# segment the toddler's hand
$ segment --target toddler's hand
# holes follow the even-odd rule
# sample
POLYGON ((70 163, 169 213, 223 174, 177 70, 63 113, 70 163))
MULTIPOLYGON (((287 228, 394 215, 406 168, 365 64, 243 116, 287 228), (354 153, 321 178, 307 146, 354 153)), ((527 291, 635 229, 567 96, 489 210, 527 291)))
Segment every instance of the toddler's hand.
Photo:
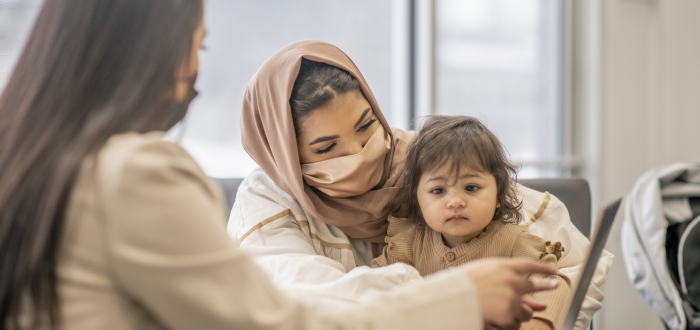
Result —
POLYGON ((522 323, 519 329, 522 330, 552 330, 552 326, 547 322, 541 319, 534 318, 530 320, 522 323))

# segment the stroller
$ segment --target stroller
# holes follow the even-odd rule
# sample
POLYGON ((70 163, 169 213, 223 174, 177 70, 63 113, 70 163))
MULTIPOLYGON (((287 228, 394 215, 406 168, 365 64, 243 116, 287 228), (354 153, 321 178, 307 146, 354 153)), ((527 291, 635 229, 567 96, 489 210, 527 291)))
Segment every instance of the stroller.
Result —
POLYGON ((681 163, 668 166, 657 167, 647 172, 638 179, 624 201, 622 215, 624 220, 621 237, 623 255, 629 279, 642 297, 662 319, 668 329, 677 330, 700 329, 700 163, 681 163))

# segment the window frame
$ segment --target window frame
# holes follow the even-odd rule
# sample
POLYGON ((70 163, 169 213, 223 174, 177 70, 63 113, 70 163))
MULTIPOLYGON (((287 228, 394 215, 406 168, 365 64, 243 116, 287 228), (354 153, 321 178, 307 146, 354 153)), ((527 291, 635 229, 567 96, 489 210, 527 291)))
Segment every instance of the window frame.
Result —
MULTIPOLYGON (((436 110, 435 90, 436 82, 436 33, 436 0, 394 0, 395 7, 406 7, 401 11, 407 13, 405 31, 393 34, 409 39, 404 43, 396 45, 403 48, 407 55, 401 56, 402 48, 394 48, 394 60, 406 64, 408 83, 403 93, 408 99, 408 122, 398 123, 398 127, 414 129, 418 126, 415 121, 418 117, 435 114, 436 110)), ((520 166, 547 169, 555 169, 559 177, 574 176, 581 174, 584 162, 574 147, 578 142, 575 134, 578 130, 573 126, 574 111, 572 105, 573 78, 572 74, 573 56, 573 4, 566 0, 554 0, 557 2, 558 24, 561 28, 557 29, 559 69, 558 82, 558 112, 560 116, 559 131, 559 156, 552 159, 524 160, 520 162, 520 166)), ((395 80, 391 84, 400 85, 401 80, 395 80)), ((399 109, 395 104, 394 109, 399 109)), ((395 25, 395 29, 401 27, 395 25)))

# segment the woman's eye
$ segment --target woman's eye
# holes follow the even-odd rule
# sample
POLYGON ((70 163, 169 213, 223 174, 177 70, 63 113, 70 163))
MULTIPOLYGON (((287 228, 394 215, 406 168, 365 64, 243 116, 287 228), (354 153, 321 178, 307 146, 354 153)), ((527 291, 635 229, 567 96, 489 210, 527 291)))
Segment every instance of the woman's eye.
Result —
POLYGON ((336 143, 332 143, 331 145, 323 149, 320 149, 314 152, 317 154, 323 154, 329 152, 335 147, 336 143))
POLYGON ((478 186, 474 185, 467 185, 465 188, 466 192, 467 191, 473 192, 478 190, 479 188, 478 186))
POLYGON ((357 131, 360 132, 366 131, 377 119, 372 119, 366 124, 360 127, 357 131))
POLYGON ((442 188, 435 188, 431 190, 431 193, 434 194, 442 194, 446 191, 442 188))

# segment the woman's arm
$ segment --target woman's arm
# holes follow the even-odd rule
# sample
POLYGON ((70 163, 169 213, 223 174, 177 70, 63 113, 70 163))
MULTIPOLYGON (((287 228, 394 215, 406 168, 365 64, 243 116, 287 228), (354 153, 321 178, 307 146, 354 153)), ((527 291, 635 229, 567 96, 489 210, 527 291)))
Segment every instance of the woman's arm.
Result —
POLYGON ((229 329, 234 328, 259 329, 378 329, 428 328, 435 324, 445 328, 481 329, 478 293, 465 271, 446 273, 408 289, 379 297, 372 303, 339 311, 300 304, 279 291, 245 253, 236 247, 226 234, 222 214, 220 192, 181 148, 167 142, 157 141, 144 143, 120 158, 125 158, 124 162, 101 158, 100 177, 103 181, 99 198, 104 208, 104 233, 108 256, 109 272, 128 298, 143 308, 167 329, 229 329))
POLYGON ((350 243, 349 239, 337 228, 322 223, 308 217, 297 202, 274 185, 262 170, 257 170, 249 175, 239 189, 228 226, 229 235, 236 241, 240 242, 241 249, 253 256, 256 263, 263 268, 275 285, 307 302, 315 302, 320 304, 341 307, 351 306, 361 302, 371 301, 379 293, 385 293, 411 283, 423 282, 420 274, 412 267, 402 263, 375 269, 360 266, 364 263, 350 243))
POLYGON ((236 248, 225 236, 220 194, 180 148, 167 142, 145 142, 129 151, 129 155, 108 155, 99 159, 101 172, 99 176, 103 183, 100 199, 105 213, 105 232, 109 272, 126 295, 140 305, 167 329, 222 329, 231 327, 280 329, 286 327, 304 327, 306 310, 276 290, 247 256, 236 248), (271 320, 266 326, 265 318, 271 320))

